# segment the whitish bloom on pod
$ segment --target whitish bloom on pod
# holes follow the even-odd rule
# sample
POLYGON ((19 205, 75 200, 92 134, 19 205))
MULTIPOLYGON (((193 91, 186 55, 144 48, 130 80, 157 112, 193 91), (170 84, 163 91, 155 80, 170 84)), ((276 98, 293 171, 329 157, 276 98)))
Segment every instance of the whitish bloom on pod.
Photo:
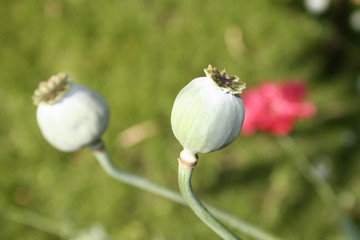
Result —
POLYGON ((330 0, 304 0, 304 4, 307 11, 312 14, 317 15, 319 15, 323 13, 329 9, 331 2, 330 0))
POLYGON ((240 133, 244 118, 245 111, 243 102, 239 94, 245 89, 246 85, 244 82, 240 82, 237 76, 229 77, 224 70, 220 71, 210 65, 205 71, 206 77, 201 77, 194 79, 180 91, 175 100, 172 111, 171 118, 172 129, 176 138, 184 148, 183 155, 195 156, 197 152, 206 153, 222 149, 234 141, 240 133))
POLYGON ((105 99, 97 92, 83 85, 71 83, 70 75, 65 73, 60 73, 53 76, 46 82, 41 82, 35 91, 33 97, 34 104, 38 105, 37 110, 37 121, 44 138, 53 146, 59 150, 67 152, 75 151, 89 145, 98 142, 107 127, 109 118, 109 110, 105 99))

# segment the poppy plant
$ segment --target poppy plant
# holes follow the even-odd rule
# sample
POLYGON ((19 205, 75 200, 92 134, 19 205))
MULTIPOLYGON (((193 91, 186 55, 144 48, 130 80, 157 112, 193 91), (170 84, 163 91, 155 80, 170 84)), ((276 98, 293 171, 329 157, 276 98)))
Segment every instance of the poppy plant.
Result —
POLYGON ((316 111, 316 108, 314 104, 303 101, 306 93, 306 87, 305 83, 298 81, 287 81, 282 83, 268 82, 263 83, 256 88, 248 89, 242 96, 246 110, 246 112, 242 132, 245 135, 250 135, 257 131, 263 131, 278 136, 286 135, 291 131, 294 126, 296 120, 302 118, 309 118, 315 115, 316 111))

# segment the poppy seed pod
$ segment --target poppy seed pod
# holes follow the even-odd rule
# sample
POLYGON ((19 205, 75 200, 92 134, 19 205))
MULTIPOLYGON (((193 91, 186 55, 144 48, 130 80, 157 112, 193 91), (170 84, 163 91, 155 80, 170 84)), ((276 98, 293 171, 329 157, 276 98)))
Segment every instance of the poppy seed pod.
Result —
POLYGON ((243 102, 239 95, 246 86, 245 82, 239 82, 239 78, 235 76, 229 77, 224 70, 220 72, 218 69, 210 66, 204 70, 207 76, 194 79, 179 92, 174 103, 171 116, 171 123, 174 134, 186 152, 194 155, 199 152, 204 153, 215 151, 225 147, 234 141, 239 134, 243 123, 245 110, 243 102))
POLYGON ((107 127, 109 116, 109 110, 106 102, 102 96, 95 91, 83 85, 77 84, 71 84, 70 74, 60 73, 50 78, 47 82, 41 82, 38 89, 36 89, 33 96, 34 104, 38 105, 37 112, 37 121, 44 138, 53 146, 59 150, 67 152, 75 151, 89 145, 99 141, 107 127))

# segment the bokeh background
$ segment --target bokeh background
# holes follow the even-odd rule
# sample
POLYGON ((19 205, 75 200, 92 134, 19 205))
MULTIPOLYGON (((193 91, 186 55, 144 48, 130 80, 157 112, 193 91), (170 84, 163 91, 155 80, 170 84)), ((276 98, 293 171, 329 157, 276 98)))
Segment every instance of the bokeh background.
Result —
MULTIPOLYGON (((331 183, 345 214, 360 228, 360 149, 359 145, 360 119, 360 59, 359 26, 351 15, 360 7, 358 1, 335 0, 322 10, 308 11, 302 1, 288 0, 268 1, 264 0, 182 1, 159 0, 119 1, 55 0, 1 0, 0 8, 0 239, 127 239, 134 240, 219 239, 188 208, 113 180, 101 168, 87 149, 71 153, 62 153, 53 148, 43 138, 35 120, 36 108, 32 103, 31 96, 38 83, 61 71, 70 72, 74 81, 88 86, 100 92, 107 100, 111 110, 110 124, 103 138, 115 162, 122 168, 173 188, 177 190, 177 157, 182 148, 172 134, 170 123, 171 108, 178 91, 194 78, 204 75, 203 69, 212 64, 240 77, 251 88, 263 82, 300 79, 308 85, 307 101, 316 104, 317 112, 313 118, 297 122, 289 136, 298 147, 292 152, 284 148, 279 137, 260 132, 250 136, 241 136, 230 146, 220 151, 208 154, 200 154, 200 161, 193 178, 194 189, 201 198, 236 215, 249 222, 284 239, 346 239, 331 208, 322 201, 315 187, 300 174, 294 163, 294 158, 304 154, 320 173, 319 177, 331 183), (140 128, 141 138, 129 145, 129 136, 137 135, 140 128), (140 124, 135 132, 131 132, 135 124, 140 124)), ((245 239, 251 238, 238 233, 245 239)))

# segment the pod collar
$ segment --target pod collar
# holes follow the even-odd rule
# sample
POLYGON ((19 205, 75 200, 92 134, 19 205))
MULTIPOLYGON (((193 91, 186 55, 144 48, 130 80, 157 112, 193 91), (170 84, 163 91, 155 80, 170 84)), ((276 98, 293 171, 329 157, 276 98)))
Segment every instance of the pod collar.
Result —
POLYGON ((35 105, 44 104, 53 104, 57 102, 68 90, 70 88, 71 82, 71 78, 69 74, 65 73, 58 73, 58 74, 51 77, 48 81, 40 82, 39 86, 34 92, 33 97, 32 95, 33 102, 35 105))
POLYGON ((241 94, 244 89, 246 88, 246 84, 245 82, 241 82, 239 81, 239 77, 235 76, 230 76, 226 73, 225 69, 221 71, 217 68, 209 64, 208 68, 203 70, 205 73, 207 77, 211 78, 216 84, 220 88, 227 93, 236 94, 241 94))

